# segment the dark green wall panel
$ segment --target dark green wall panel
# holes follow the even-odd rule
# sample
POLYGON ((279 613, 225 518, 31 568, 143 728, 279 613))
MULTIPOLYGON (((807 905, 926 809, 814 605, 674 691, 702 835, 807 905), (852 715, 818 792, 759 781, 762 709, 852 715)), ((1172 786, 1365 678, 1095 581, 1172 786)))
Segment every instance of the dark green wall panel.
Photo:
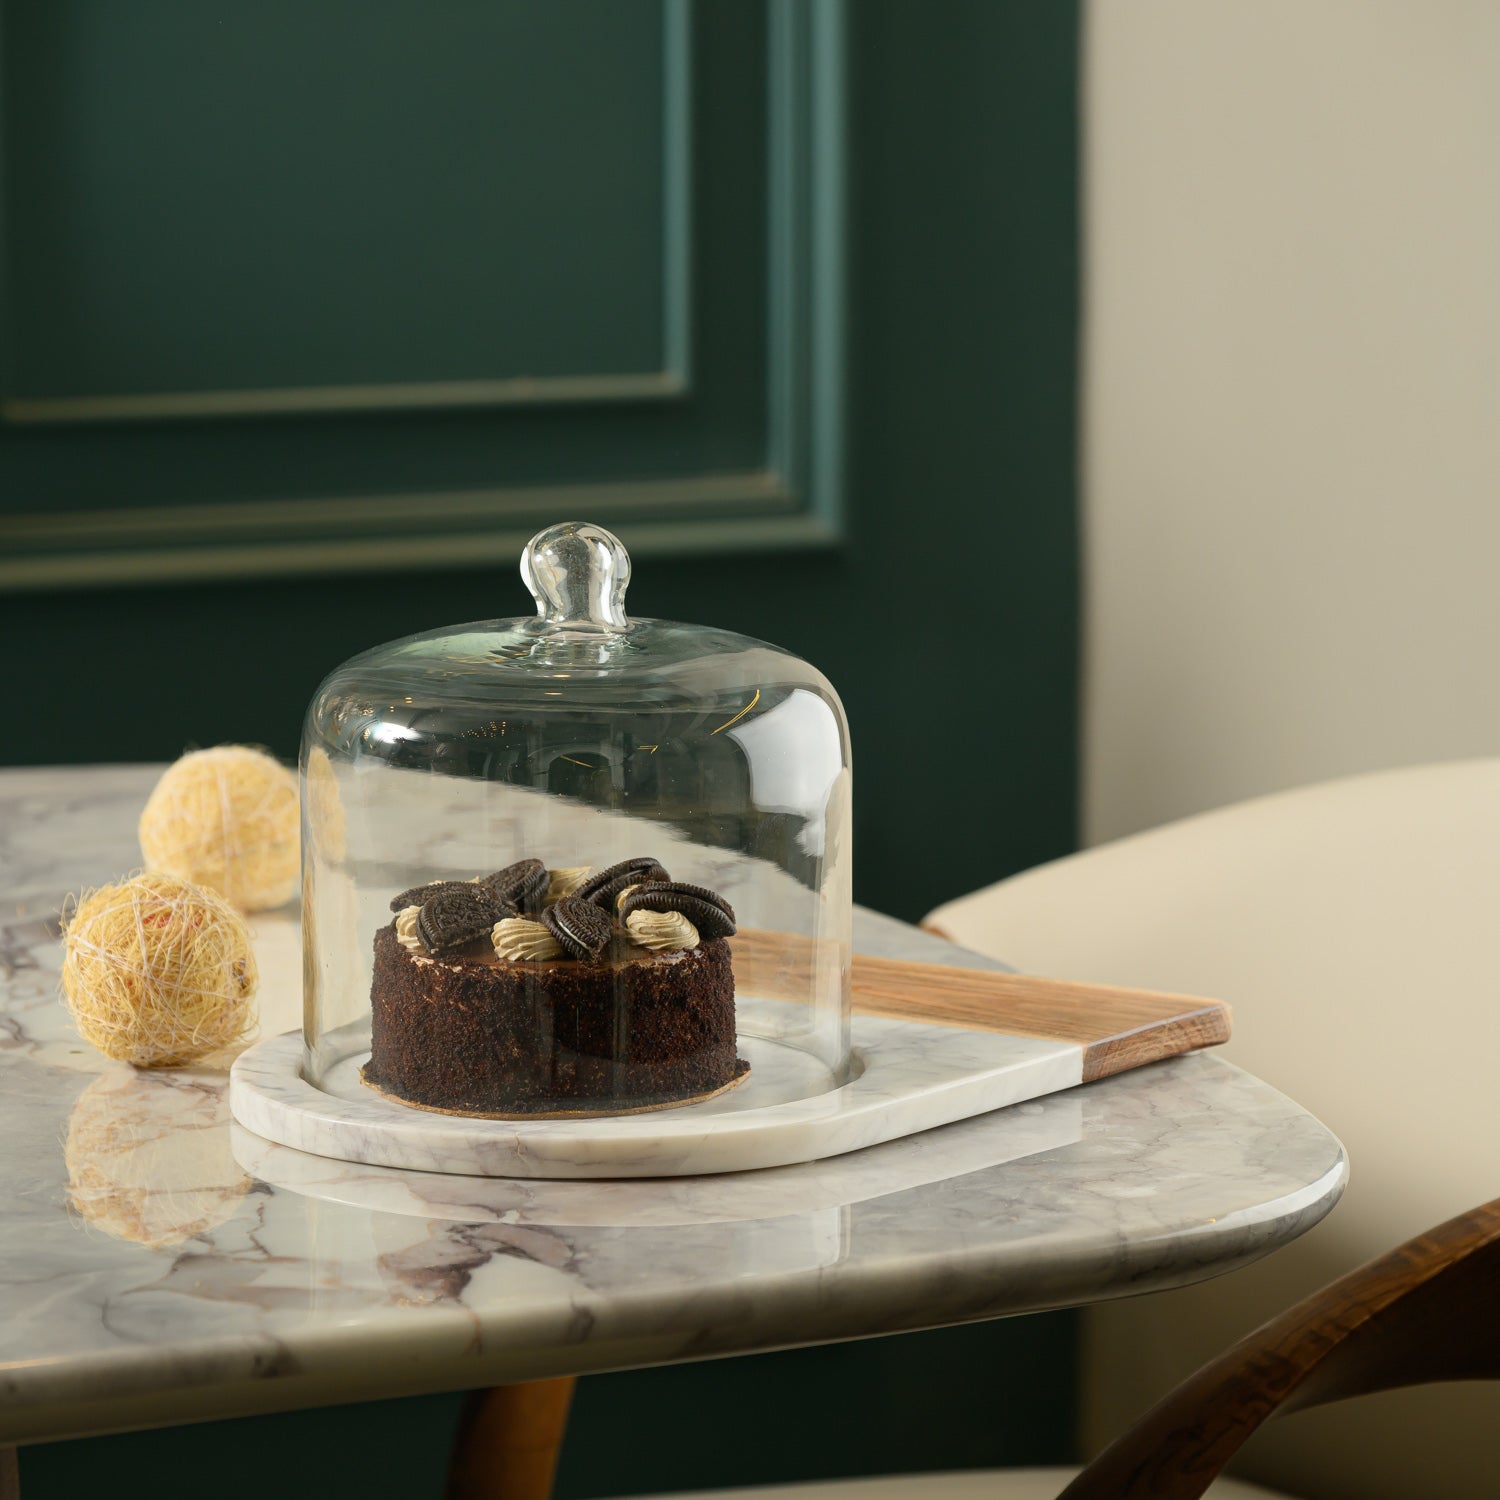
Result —
MULTIPOLYGON (((751 553, 639 561, 629 601, 633 612, 713 622, 788 645, 820 664, 846 697, 857 756, 860 897, 910 917, 944 896, 1066 850, 1073 837, 1076 621, 1073 412, 1076 307, 1072 11, 1058 8, 948 1, 937 8, 868 3, 852 13, 848 542, 833 553, 751 553)), ((13 761, 169 758, 186 744, 249 739, 291 756, 303 707, 323 672, 357 648, 439 622, 525 611, 530 602, 509 565, 488 570, 232 582, 166 589, 0 596, 0 622, 35 644, 14 659, 11 691, 26 710, 0 753, 13 761)), ((215 449, 213 428, 198 428, 194 464, 232 468, 240 456, 215 449)))
POLYGON ((244 6, 232 0, 145 0, 131 7, 7 0, 3 27, 3 335, 0 339, 0 590, 455 566, 508 556, 561 507, 634 523, 646 550, 722 549, 732 536, 803 547, 837 539, 842 503, 842 8, 832 0, 456 0, 244 6))
MULTIPOLYGON (((849 14, 850 155, 847 540, 831 552, 745 551, 642 561, 630 594, 635 612, 710 621, 784 643, 820 664, 849 707, 856 766, 856 896, 910 918, 942 898, 1071 849, 1075 832, 1077 603, 1074 435, 1076 303, 1076 7, 1024 0, 860 0, 849 14)), ((191 741, 256 740, 291 754, 305 700, 325 669, 359 647, 434 623, 520 610, 524 591, 511 568, 0 597, 11 711, 2 757, 11 763, 167 758, 191 741)), ((679 1481, 702 1485, 863 1468, 865 1452, 880 1466, 1041 1461, 1064 1457, 1073 1358, 1067 1315, 767 1359, 607 1377, 587 1386, 564 1475, 567 1495, 621 1493, 679 1481), (820 1404, 828 1398, 853 1413, 883 1392, 880 1446, 860 1447, 861 1422, 820 1438, 820 1404), (691 1466, 674 1469, 655 1438, 664 1426, 699 1433, 691 1466), (638 1451, 616 1456, 620 1431, 643 1433, 638 1451), (985 1414, 1025 1412, 1011 1424, 985 1414)), ((333 1418, 311 1413, 257 1428, 283 1436, 289 1464, 333 1418)), ((169 1464, 175 1438, 168 1434, 89 1444, 106 1458, 117 1441, 143 1462, 169 1464)), ((428 1423, 435 1455, 451 1405, 428 1423)), ((215 446, 208 435, 197 462, 211 468, 215 446)))
MULTIPOLYGON (((1059 1319, 1033 1318, 1000 1325, 978 1325, 742 1359, 591 1377, 578 1387, 554 1500, 587 1500, 723 1486, 887 1473, 982 1467, 1066 1453, 1071 1445, 1071 1412, 1058 1395, 1059 1319)), ((369 1500, 442 1500, 445 1461, 462 1398, 442 1395, 40 1446, 21 1453, 24 1500, 201 1500, 211 1486, 212 1500, 265 1500, 267 1460, 281 1470, 280 1492, 294 1497, 363 1495, 369 1500)))
POLYGON ((665 362, 663 249, 668 121, 664 8, 660 0, 449 3, 437 27, 428 8, 401 0, 136 1, 123 7, 68 0, 7 0, 6 147, 13 218, 7 234, 7 397, 13 400, 241 389, 661 372, 665 362))

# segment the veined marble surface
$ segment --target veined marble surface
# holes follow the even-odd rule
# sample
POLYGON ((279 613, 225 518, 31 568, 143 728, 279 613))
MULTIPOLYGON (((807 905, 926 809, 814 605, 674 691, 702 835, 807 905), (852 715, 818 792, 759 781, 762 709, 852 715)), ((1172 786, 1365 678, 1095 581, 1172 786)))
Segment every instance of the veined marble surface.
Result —
MULTIPOLYGON (((1285 1096, 1211 1055, 1197 1054, 829 1161, 705 1179, 546 1182, 449 1176, 335 1162, 274 1145, 229 1124, 226 1072, 211 1067, 142 1073, 106 1061, 74 1035, 56 995, 59 960, 55 915, 65 893, 117 877, 138 864, 133 825, 158 768, 0 772, 0 1442, 38 1440, 117 1428, 705 1357, 1005 1315, 1198 1280, 1255 1258, 1313 1226, 1337 1201, 1348 1170, 1337 1139, 1285 1096)), ((861 951, 986 964, 901 924, 863 912, 855 930, 861 951)), ((260 954, 275 968, 298 941, 291 916, 257 919, 260 954)), ((264 1032, 296 1024, 296 995, 263 994, 264 1032)))

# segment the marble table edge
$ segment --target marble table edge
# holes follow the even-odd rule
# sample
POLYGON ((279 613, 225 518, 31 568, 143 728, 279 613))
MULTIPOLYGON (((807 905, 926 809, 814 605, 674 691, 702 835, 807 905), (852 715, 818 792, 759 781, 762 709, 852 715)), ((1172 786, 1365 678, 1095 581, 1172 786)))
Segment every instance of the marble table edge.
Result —
POLYGON ((994 1243, 923 1258, 915 1275, 912 1258, 898 1255, 840 1266, 835 1275, 794 1272, 756 1277, 754 1287, 722 1295, 709 1317, 702 1300, 581 1291, 573 1296, 566 1335, 560 1340, 552 1323, 529 1330, 510 1307, 499 1317, 462 1304, 442 1310, 446 1329, 417 1340, 395 1317, 355 1328, 326 1328, 289 1340, 268 1333, 116 1349, 50 1372, 27 1369, 24 1394, 0 1374, 0 1444, 24 1444, 318 1406, 485 1387, 505 1383, 730 1357, 1044 1312, 1207 1281, 1252 1263, 1315 1226, 1336 1206, 1348 1181, 1348 1155, 1339 1144, 1335 1160, 1317 1180, 1266 1204, 1161 1236, 1122 1243, 1110 1233, 1057 1246, 1057 1254, 1020 1269, 994 1243), (1110 1267, 1111 1285, 1101 1292, 1100 1264, 1110 1267), (881 1309, 876 1321, 864 1309, 872 1303, 881 1309))

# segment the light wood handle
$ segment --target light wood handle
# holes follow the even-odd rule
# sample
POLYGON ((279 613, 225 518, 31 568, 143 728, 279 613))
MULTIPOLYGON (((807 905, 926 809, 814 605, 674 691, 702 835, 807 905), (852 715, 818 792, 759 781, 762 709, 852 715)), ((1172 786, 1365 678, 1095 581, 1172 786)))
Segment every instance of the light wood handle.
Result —
MULTIPOLYGON (((851 1006, 859 1014, 1078 1043, 1084 1048, 1084 1080, 1106 1076, 1154 1060, 1226 1041, 1230 1034, 1230 1009, 1224 1002, 1196 997, 949 966, 854 955, 851 970, 851 1006)), ((831 961, 806 939, 792 934, 746 929, 732 940, 737 988, 770 998, 804 1000, 812 988, 812 964, 831 961)))

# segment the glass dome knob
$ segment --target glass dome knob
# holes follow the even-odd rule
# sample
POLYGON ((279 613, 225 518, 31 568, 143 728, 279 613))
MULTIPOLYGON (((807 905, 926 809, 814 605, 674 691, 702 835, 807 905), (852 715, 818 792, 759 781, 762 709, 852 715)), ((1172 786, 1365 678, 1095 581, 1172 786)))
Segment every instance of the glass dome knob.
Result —
POLYGON ((623 599, 631 574, 631 563, 625 547, 611 532, 590 523, 571 521, 549 526, 531 539, 520 562, 523 579, 536 600, 538 616, 553 625, 596 630, 620 631, 629 627, 623 599))

